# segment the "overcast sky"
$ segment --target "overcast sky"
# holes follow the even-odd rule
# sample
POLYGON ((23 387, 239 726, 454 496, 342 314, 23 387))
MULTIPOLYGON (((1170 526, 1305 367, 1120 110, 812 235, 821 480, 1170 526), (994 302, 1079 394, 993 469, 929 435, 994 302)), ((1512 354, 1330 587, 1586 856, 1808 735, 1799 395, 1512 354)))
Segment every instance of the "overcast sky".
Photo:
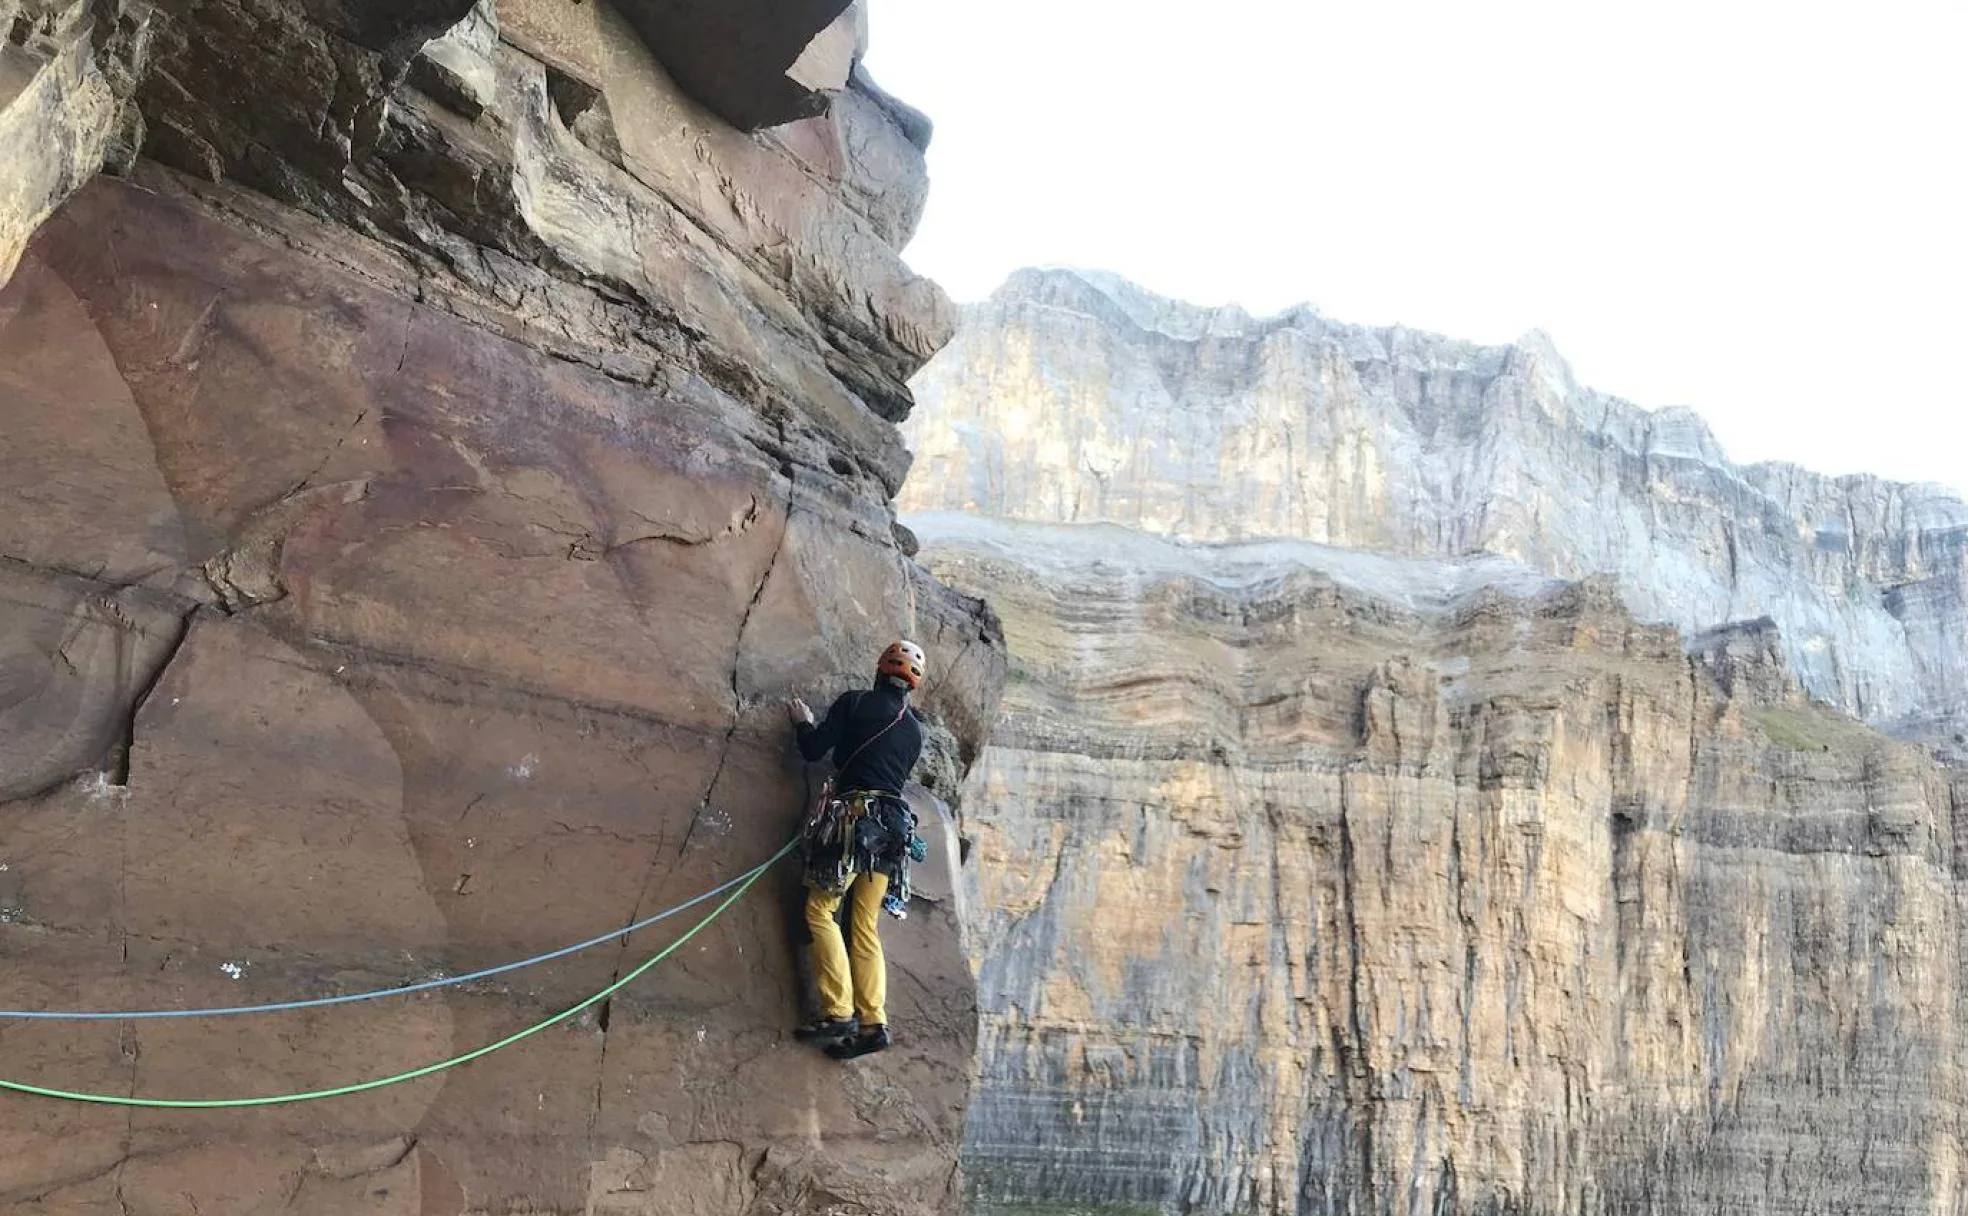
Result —
POLYGON ((983 297, 1016 266, 1061 263, 1115 270, 1161 293, 1266 312, 1305 299, 1336 320, 1406 324, 1485 342, 1506 342, 1535 327, 1549 332, 1584 381, 1647 406, 1690 405, 1704 412, 1732 457, 1968 485, 1968 3, 1586 3, 1245 0, 872 0, 871 71, 936 121, 929 211, 908 259, 963 300, 983 297))

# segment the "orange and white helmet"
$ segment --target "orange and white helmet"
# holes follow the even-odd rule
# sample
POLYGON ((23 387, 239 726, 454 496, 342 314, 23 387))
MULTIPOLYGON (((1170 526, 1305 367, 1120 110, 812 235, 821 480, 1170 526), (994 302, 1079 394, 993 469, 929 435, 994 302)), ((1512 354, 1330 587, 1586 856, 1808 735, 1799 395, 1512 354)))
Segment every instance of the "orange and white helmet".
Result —
POLYGON ((887 647, 879 657, 876 671, 878 677, 894 677, 903 681, 912 690, 918 688, 924 676, 926 661, 923 650, 912 641, 898 640, 887 647))

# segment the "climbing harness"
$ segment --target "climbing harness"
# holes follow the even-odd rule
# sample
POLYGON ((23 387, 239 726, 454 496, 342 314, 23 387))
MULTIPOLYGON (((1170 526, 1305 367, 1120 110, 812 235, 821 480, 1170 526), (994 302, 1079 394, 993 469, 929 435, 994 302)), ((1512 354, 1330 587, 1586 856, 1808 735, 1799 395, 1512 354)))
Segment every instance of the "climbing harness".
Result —
MULTIPOLYGON (((773 865, 793 851, 799 840, 789 840, 769 860, 719 889, 728 892, 713 909, 677 939, 603 989, 567 1009, 490 1044, 441 1061, 372 1080, 316 1090, 234 1099, 162 1099, 66 1090, 0 1079, 0 1090, 98 1105, 158 1109, 231 1109, 292 1104, 377 1090, 440 1073, 500 1051, 569 1019, 613 996, 685 945, 739 899, 773 865)), ((623 929, 596 940, 604 941, 628 931, 623 929)), ((699 904, 717 893, 713 892, 690 902, 699 904)), ((414 989, 396 989, 377 994, 382 996, 414 989)))
POLYGON ((770 860, 709 891, 616 930, 562 948, 522 960, 468 973, 401 986, 330 997, 253 1005, 175 1010, 171 1009, 113 1011, 48 1011, 0 1010, 0 1020, 80 1021, 174 1019, 269 1013, 326 1007, 405 995, 471 983, 559 959, 632 934, 710 900, 760 874, 786 854, 784 849, 770 860))
POLYGON ((826 784, 802 837, 805 884, 810 888, 837 894, 844 893, 859 873, 883 873, 889 877, 889 886, 882 908, 898 919, 906 919, 909 893, 908 863, 926 858, 926 843, 915 833, 916 818, 905 798, 883 791, 850 791, 836 798, 826 784))

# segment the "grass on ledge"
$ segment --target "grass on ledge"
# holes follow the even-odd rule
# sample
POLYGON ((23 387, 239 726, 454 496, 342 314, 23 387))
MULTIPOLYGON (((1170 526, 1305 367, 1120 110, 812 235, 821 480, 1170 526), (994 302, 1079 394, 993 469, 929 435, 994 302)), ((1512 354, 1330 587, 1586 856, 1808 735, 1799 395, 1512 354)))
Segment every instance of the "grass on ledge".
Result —
POLYGON ((1749 710, 1748 717, 1774 745, 1796 751, 1843 751, 1876 747, 1883 738, 1859 721, 1821 706, 1765 708, 1749 710))
POLYGON ((1159 1207, 1135 1204, 1103 1205, 1045 1204, 998 1204, 973 1201, 967 1208, 968 1216, 1163 1216, 1159 1207))

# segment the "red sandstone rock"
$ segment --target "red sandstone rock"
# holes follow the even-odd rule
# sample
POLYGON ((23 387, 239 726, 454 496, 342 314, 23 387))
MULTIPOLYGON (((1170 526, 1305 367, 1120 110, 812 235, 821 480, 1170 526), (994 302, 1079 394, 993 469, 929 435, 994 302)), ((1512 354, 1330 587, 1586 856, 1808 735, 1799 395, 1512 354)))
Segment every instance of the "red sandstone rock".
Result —
MULTIPOLYGON (((632 122, 619 137, 623 159, 662 170, 628 177, 527 102, 527 88, 563 70, 482 38, 414 79, 491 80, 477 117, 460 117, 387 73, 407 33, 284 10, 162 4, 159 61, 182 70, 137 92, 160 153, 272 191, 286 202, 144 164, 131 181, 88 184, 37 235, 0 300, 0 1001, 24 1008, 198 1006, 332 994, 481 968, 592 935, 698 893, 766 857, 787 838, 806 793, 781 701, 831 696, 898 631, 921 637, 936 667, 921 702, 937 724, 923 780, 951 794, 994 712, 1003 648, 989 611, 936 585, 897 548, 887 494, 906 462, 886 414, 907 406, 900 380, 947 332, 947 303, 902 268, 883 230, 843 199, 769 136, 717 135, 729 196, 772 182, 773 220, 702 221, 682 170, 632 122), (310 90, 339 90, 317 128, 287 123, 310 90), (191 68, 254 69, 252 91, 191 68)), ((797 878, 783 868, 649 976, 601 1007, 475 1065, 374 1094, 257 1112, 129 1112, 0 1095, 0 1213, 928 1212, 950 1209, 976 1020, 950 871, 954 828, 921 793, 936 853, 912 918, 888 928, 897 1049, 845 1070, 785 1034, 801 1013, 797 878)), ((689 917, 571 959, 437 995, 228 1022, 0 1024, 0 1077, 112 1093, 214 1098, 334 1085, 412 1067, 487 1043, 582 999, 692 923, 689 917)), ((632 56, 595 75, 589 106, 618 104, 650 62, 632 56)))

